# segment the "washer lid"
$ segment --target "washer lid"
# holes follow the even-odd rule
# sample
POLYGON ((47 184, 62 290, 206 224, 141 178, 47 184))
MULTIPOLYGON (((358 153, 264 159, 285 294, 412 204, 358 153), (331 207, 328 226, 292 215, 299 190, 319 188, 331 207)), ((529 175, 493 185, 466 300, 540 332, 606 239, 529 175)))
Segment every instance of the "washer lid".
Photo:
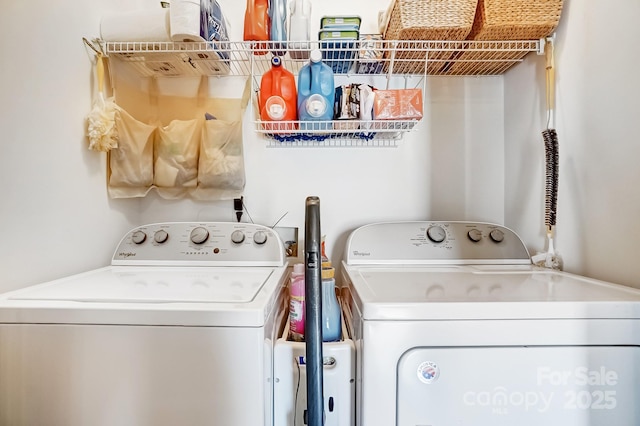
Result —
POLYGON ((565 273, 527 266, 483 265, 465 266, 385 267, 355 267, 345 265, 355 296, 365 319, 374 320, 500 319, 603 318, 640 318, 640 290, 565 273))
POLYGON ((0 296, 0 322, 21 322, 118 324, 262 326, 274 304, 275 295, 281 291, 286 268, 258 267, 245 268, 227 267, 122 267, 112 266, 11 292, 0 296))

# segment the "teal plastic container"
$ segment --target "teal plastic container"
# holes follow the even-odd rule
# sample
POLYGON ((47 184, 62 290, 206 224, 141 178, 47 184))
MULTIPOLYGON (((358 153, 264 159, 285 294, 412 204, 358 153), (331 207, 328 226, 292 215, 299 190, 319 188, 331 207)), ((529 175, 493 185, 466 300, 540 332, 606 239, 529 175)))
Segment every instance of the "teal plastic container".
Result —
POLYGON ((329 66, 322 62, 322 55, 321 51, 316 49, 311 52, 310 57, 310 62, 302 67, 298 76, 298 114, 300 122, 300 130, 324 130, 333 128, 331 123, 316 123, 319 121, 331 121, 333 118, 333 110, 335 95, 334 71, 329 66))

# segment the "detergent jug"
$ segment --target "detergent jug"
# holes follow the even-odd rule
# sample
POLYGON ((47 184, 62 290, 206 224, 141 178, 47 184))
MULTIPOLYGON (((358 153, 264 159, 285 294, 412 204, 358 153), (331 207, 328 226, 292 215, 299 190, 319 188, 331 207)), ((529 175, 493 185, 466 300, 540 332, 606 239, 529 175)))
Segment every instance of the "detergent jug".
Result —
POLYGON ((311 4, 310 0, 294 0, 291 4, 291 12, 289 18, 289 53, 292 59, 308 59, 310 48, 310 26, 311 4))
POLYGON ((299 263, 293 266, 290 282, 290 296, 289 315, 290 323, 289 340, 298 341, 304 341, 305 313, 305 278, 304 276, 305 264, 299 263))
MULTIPOLYGON (((269 0, 247 0, 247 5, 244 20, 244 41, 262 41, 267 42, 269 39, 270 24, 269 13, 269 0)), ((255 46, 254 54, 259 55, 265 55, 268 51, 268 43, 257 43, 255 46)))
MULTIPOLYGON (((322 291, 322 334, 324 342, 340 341, 341 337, 341 313, 335 290, 335 269, 330 266, 322 268, 322 279, 321 283, 322 291)), ((327 265, 332 265, 329 261, 327 265)))
POLYGON ((263 122, 263 127, 268 130, 277 130, 294 129, 293 123, 268 123, 274 121, 295 121, 297 118, 297 95, 294 75, 283 66, 281 58, 275 55, 271 60, 272 64, 271 69, 264 74, 262 78, 259 96, 260 117, 263 122))
POLYGON ((299 72, 298 81, 298 114, 301 130, 325 130, 333 128, 331 123, 324 123, 333 120, 333 111, 335 95, 335 89, 334 76, 332 68, 322 62, 322 54, 320 50, 314 49, 310 55, 310 62, 304 65, 299 72), (312 123, 315 121, 322 121, 323 123, 312 123))
POLYGON ((270 28, 270 39, 273 43, 272 44, 273 50, 272 51, 273 55, 280 56, 286 55, 287 41, 286 18, 287 0, 270 0, 269 8, 270 28))

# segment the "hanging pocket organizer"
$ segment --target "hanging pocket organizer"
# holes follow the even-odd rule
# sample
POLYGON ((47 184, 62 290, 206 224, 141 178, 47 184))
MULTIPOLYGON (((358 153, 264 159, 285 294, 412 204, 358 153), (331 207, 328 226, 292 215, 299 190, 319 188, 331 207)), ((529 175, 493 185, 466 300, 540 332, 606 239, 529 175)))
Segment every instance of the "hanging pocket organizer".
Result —
POLYGON ((158 192, 162 197, 170 199, 180 198, 187 194, 189 190, 195 188, 197 184, 199 144, 201 125, 201 119, 191 120, 174 120, 166 126, 159 127, 157 131, 154 146, 154 178, 153 182, 158 192))
POLYGON ((122 109, 118 109, 115 118, 115 123, 118 133, 118 147, 109 151, 108 162, 109 166, 108 187, 109 195, 114 198, 144 197, 152 187, 154 175, 153 162, 153 150, 154 134, 156 127, 139 121, 122 109))
POLYGON ((118 148, 110 150, 108 190, 111 198, 142 197, 154 188, 162 198, 175 199, 189 197, 200 200, 218 200, 235 198, 242 194, 245 183, 242 128, 242 120, 249 96, 249 84, 245 85, 245 92, 242 99, 208 98, 208 77, 201 77, 197 98, 160 95, 155 81, 151 80, 148 102, 144 103, 139 95, 124 102, 116 119, 120 141, 118 148), (123 108, 129 108, 145 118, 148 124, 133 117, 123 108), (205 113, 207 117, 214 119, 205 120, 205 113))
POLYGON ((250 95, 250 83, 246 83, 242 99, 225 102, 226 117, 219 116, 205 121, 202 132, 198 170, 198 182, 196 190, 192 194, 195 199, 229 199, 238 197, 243 191, 245 183, 243 148, 242 120, 250 95))

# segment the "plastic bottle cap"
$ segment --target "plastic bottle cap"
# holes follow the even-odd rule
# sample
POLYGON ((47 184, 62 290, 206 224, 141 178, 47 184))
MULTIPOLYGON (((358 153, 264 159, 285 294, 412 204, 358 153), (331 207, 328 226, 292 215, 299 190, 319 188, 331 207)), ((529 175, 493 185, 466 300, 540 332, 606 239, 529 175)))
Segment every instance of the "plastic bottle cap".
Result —
POLYGON ((307 113, 311 116, 316 118, 324 115, 327 110, 327 103, 326 99, 322 96, 318 94, 313 94, 307 99, 306 106, 307 113))
POLYGON ((271 60, 272 66, 278 67, 282 65, 282 61, 280 57, 278 56, 273 56, 271 60))
POLYGON ((334 278, 335 274, 335 269, 331 267, 332 268, 323 268, 322 271, 322 279, 329 279, 334 278))
POLYGON ((271 120, 282 120, 285 115, 286 111, 286 104, 283 98, 279 96, 272 96, 268 98, 265 106, 267 114, 271 120))
POLYGON ((293 273, 298 274, 304 274, 305 272, 305 265, 302 263, 298 263, 293 266, 293 273))
POLYGON ((315 49, 310 52, 310 61, 313 63, 317 63, 322 61, 322 53, 319 49, 315 49))

